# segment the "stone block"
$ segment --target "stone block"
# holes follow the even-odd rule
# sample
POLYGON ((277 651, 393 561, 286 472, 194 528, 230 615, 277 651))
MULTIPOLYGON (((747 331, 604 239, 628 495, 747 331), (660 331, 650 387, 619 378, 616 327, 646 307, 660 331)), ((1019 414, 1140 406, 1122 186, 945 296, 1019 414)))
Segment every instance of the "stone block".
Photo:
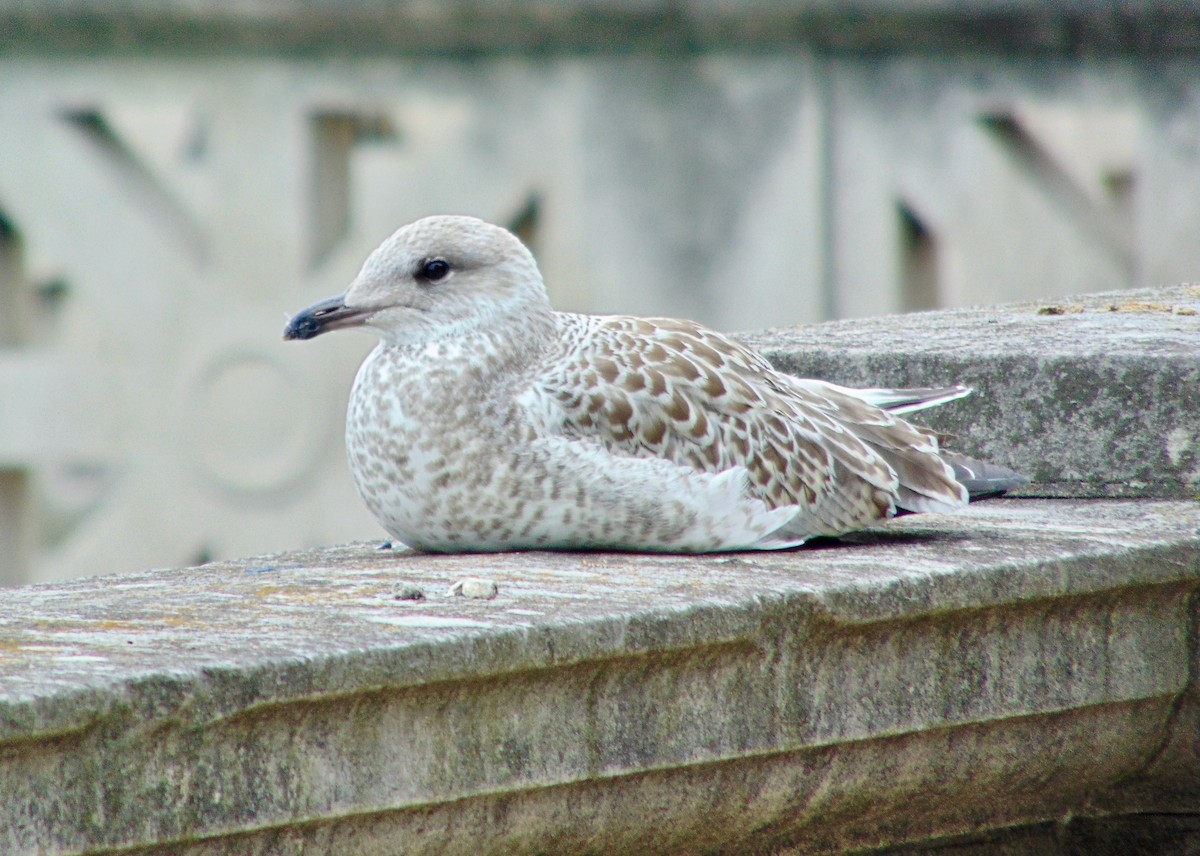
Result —
POLYGON ((1197 812, 1194 601, 1200 572, 1200 506, 1193 502, 1137 500, 999 500, 950 516, 914 515, 831 546, 779 553, 700 557, 541 553, 483 556, 428 556, 361 545, 0 591, 0 850, 7 853, 127 851, 180 854, 363 853, 811 852, 975 842, 1014 826, 1028 841, 1068 815, 1095 819, 1080 835, 1135 834, 1115 817, 1156 811, 1197 812), (491 580, 499 592, 492 600, 455 596, 450 585, 466 576, 491 580))
POLYGON ((1196 498, 1200 490, 1200 286, 1182 285, 1013 304, 846 321, 739 336, 742 340, 764 351, 781 369, 803 376, 818 377, 852 386, 932 386, 962 383, 974 388, 975 395, 913 417, 951 436, 948 447, 1015 468, 1033 480, 1023 494, 1042 496, 1134 496, 1196 498))

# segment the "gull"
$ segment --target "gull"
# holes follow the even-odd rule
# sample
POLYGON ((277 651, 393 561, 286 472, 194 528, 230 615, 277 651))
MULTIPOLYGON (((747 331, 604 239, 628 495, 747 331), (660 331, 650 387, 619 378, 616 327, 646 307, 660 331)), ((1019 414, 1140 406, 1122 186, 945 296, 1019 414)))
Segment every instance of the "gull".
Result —
POLYGON ((854 389, 780 373, 759 353, 697 323, 675 319, 574 314, 553 310, 533 255, 511 232, 466 216, 430 216, 400 228, 369 256, 345 294, 316 303, 291 318, 283 338, 305 340, 329 331, 359 327, 381 340, 357 372, 348 406, 345 437, 350 469, 362 499, 389 535, 412 548, 434 552, 481 552, 538 549, 591 549, 691 553, 792 548, 814 537, 847 534, 903 513, 951 512, 966 505, 973 495, 997 495, 1025 481, 1009 470, 944 452, 935 433, 900 417, 969 395, 966 386, 908 390, 854 389))

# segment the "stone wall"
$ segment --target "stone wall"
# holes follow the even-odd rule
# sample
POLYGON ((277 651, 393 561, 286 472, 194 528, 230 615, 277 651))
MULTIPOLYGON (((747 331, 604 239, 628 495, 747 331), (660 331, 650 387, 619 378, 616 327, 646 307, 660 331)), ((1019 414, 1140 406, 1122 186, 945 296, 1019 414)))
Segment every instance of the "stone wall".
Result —
POLYGON ((691 316, 728 330, 1195 279, 1200 265, 1200 212, 1192 191, 1200 180, 1200 4, 860 3, 639 4, 621 3, 105 3, 10 2, 0 7, 0 439, 0 578, 13 582, 368 537, 377 531, 353 495, 339 449, 343 399, 367 340, 344 336, 304 350, 277 341, 285 313, 343 287, 367 252, 396 225, 431 211, 470 212, 517 227, 535 249, 561 308, 691 316))
POLYGON ((1027 496, 976 503, 956 514, 911 515, 833 543, 790 551, 697 557, 564 553, 434 556, 378 548, 379 541, 0 591, 0 852, 216 856, 322 854, 855 853, 1050 856, 1196 852, 1200 844, 1200 716, 1196 663, 1200 577, 1200 400, 1183 392, 1200 383, 1200 288, 1184 287, 1075 300, 937 313, 765 333, 758 340, 783 365, 836 365, 849 380, 862 371, 960 373, 979 386, 976 395, 941 407, 960 448, 993 450, 998 461, 1024 467, 1043 460, 1027 496))

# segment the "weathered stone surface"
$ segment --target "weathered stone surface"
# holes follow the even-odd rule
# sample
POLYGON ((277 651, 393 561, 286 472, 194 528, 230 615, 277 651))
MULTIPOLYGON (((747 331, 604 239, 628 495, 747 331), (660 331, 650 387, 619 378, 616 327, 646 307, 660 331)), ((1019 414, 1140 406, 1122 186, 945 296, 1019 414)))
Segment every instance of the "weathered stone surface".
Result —
POLYGON ((739 336, 789 372, 856 386, 922 386, 964 383, 976 389, 975 396, 919 415, 919 420, 953 436, 950 447, 1018 469, 1034 481, 1023 493, 1044 496, 1147 496, 1193 498, 1200 494, 1200 285, 1114 292, 1047 301, 853 320, 739 336))
POLYGON ((1062 817, 1160 810, 1197 812, 1194 600, 1200 574, 1200 506, 1193 502, 1000 500, 951 516, 913 516, 829 548, 702 558, 540 553, 443 557, 381 551, 371 544, 0 592, 0 846, 7 853, 137 850, 158 853, 413 853, 811 851, 916 843, 1062 817), (455 597, 449 586, 468 575, 498 582, 494 600, 455 597))

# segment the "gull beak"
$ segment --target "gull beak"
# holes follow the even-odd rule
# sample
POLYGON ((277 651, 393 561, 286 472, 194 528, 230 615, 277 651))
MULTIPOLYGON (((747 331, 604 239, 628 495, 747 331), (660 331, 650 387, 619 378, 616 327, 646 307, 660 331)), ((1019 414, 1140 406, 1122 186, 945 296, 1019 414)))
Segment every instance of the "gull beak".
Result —
POLYGON ((343 296, 336 296, 311 305, 294 316, 288 323, 285 329, 283 339, 288 340, 307 340, 328 331, 363 325, 372 310, 347 307, 343 296))

